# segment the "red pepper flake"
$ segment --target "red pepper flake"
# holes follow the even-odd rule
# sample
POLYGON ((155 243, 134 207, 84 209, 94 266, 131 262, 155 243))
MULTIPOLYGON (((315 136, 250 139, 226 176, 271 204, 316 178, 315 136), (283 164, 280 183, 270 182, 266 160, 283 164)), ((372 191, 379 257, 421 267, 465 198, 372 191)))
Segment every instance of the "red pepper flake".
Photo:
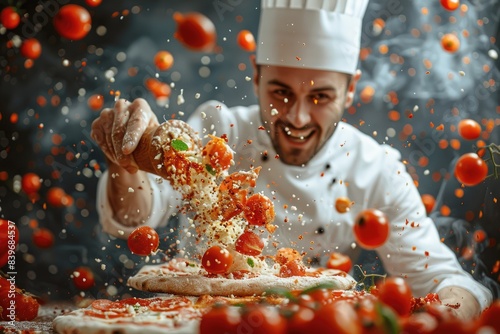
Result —
POLYGON ((425 251, 424 254, 427 258, 429 255, 430 255, 428 251, 425 251))
POLYGON ((296 55, 296 60, 299 61, 301 60, 301 58, 297 56, 296 55))
POLYGON ((437 126, 436 129, 436 130, 440 131, 444 130, 444 126, 445 125, 441 124, 437 126))
POLYGON ((416 250, 416 246, 412 246, 412 251, 415 251, 416 250))
POLYGON ((265 130, 264 126, 259 126, 258 129, 261 130, 265 130))
POLYGON ((277 155, 276 153, 275 158, 275 159, 279 159, 280 158, 278 153, 277 155))

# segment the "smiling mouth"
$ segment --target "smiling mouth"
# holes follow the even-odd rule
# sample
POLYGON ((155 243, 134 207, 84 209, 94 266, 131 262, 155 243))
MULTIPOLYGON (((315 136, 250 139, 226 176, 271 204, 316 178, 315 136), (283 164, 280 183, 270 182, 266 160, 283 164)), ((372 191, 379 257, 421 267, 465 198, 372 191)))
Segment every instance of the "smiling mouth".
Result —
POLYGON ((315 132, 314 129, 309 128, 302 130, 292 129, 285 125, 282 125, 281 129, 289 140, 296 142, 305 142, 314 135, 315 132))

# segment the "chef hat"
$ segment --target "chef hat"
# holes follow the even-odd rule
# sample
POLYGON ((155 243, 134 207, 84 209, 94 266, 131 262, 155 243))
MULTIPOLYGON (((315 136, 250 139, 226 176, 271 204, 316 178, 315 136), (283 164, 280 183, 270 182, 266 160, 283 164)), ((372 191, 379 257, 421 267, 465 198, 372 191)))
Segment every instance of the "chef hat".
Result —
POLYGON ((257 56, 257 64, 313 69, 328 70, 351 74, 355 73, 358 63, 363 16, 369 0, 262 0, 258 39, 257 56))

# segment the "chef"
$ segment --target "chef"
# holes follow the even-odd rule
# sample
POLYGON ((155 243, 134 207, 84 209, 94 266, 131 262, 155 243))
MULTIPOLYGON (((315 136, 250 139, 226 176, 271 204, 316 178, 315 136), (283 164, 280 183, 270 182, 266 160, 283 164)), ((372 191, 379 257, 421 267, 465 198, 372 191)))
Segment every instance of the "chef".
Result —
MULTIPOLYGON (((416 297, 437 291, 443 303, 462 305, 456 312, 463 318, 475 317, 493 301, 491 292, 463 271, 454 254, 441 242, 433 221, 427 216, 419 194, 397 151, 389 146, 381 145, 342 120, 343 111, 352 104, 357 82, 361 74, 357 69, 362 29, 362 19, 369 0, 294 1, 264 0, 262 4, 256 56, 253 60, 254 70, 254 89, 260 104, 247 107, 229 107, 217 101, 203 103, 191 116, 187 122, 201 134, 225 135, 235 154, 236 170, 262 166, 255 192, 262 192, 274 201, 276 213, 275 223, 278 227, 274 235, 283 247, 292 247, 304 253, 309 260, 324 265, 331 252, 341 252, 356 260, 361 248, 355 242, 353 231, 354 219, 360 211, 370 208, 379 209, 387 215, 391 224, 389 240, 376 250, 388 275, 405 277, 416 297), (347 197, 352 203, 349 212, 337 212, 334 201, 341 197, 347 197)), ((138 225, 145 224, 156 227, 166 223, 178 210, 180 199, 167 182, 159 183, 156 176, 138 170, 131 155, 145 129, 159 124, 157 118, 146 101, 139 99, 132 102, 119 99, 113 109, 104 109, 92 126, 92 135, 107 157, 109 164, 99 183, 98 208, 104 232, 124 238, 138 225)))

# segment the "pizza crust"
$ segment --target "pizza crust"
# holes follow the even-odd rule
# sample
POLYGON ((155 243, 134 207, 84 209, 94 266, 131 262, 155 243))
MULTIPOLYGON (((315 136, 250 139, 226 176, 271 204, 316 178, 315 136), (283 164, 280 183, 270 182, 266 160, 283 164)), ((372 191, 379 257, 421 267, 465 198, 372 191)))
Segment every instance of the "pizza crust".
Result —
POLYGON ((315 286, 322 284, 332 284, 335 290, 350 290, 355 287, 356 281, 350 276, 344 272, 339 270, 327 269, 320 271, 317 276, 296 276, 283 278, 272 274, 260 274, 255 277, 242 278, 238 279, 221 277, 207 277, 200 273, 190 273, 178 272, 170 270, 167 263, 160 265, 151 265, 145 266, 135 275, 128 279, 128 285, 139 290, 152 292, 194 296, 206 295, 227 296, 246 296, 261 295, 271 289, 303 290, 315 286))

